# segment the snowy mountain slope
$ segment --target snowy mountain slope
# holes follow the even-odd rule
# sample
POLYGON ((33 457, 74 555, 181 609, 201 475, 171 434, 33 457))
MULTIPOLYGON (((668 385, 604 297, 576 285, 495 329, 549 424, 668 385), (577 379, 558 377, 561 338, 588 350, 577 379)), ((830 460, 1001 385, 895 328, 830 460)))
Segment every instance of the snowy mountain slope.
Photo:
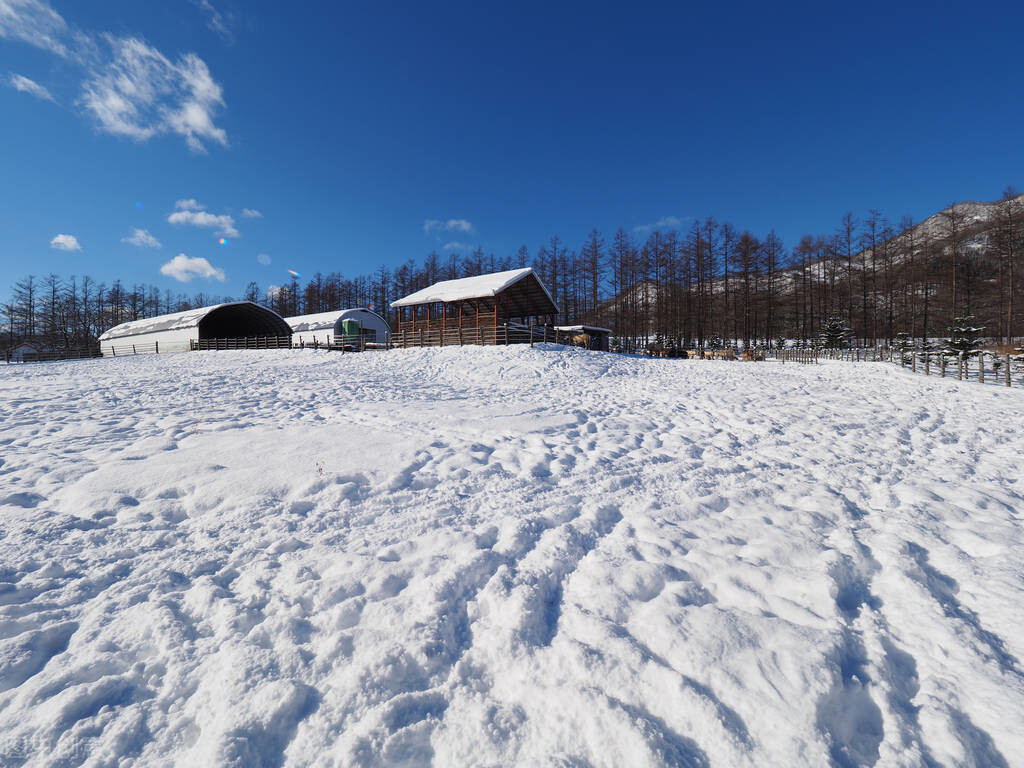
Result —
POLYGON ((914 375, 884 364, 787 365, 638 359, 576 350, 518 348, 421 349, 359 355, 291 351, 199 353, 0 368, 0 764, 89 765, 473 765, 885 766, 1024 765, 1024 544, 1021 393, 914 375))

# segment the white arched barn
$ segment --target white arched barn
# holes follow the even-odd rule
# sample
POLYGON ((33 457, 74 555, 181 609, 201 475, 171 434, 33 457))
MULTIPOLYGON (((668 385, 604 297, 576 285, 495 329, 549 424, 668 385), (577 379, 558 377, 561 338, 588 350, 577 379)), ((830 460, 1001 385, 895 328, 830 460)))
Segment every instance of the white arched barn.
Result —
POLYGON ((285 318, 285 322, 291 327, 293 335, 293 343, 309 346, 314 344, 323 345, 340 341, 345 334, 344 320, 355 321, 358 325, 363 341, 370 344, 386 344, 390 342, 391 330, 386 320, 375 312, 365 308, 356 308, 285 318))
POLYGON ((158 351, 162 352, 189 351, 192 341, 211 339, 225 339, 281 337, 291 337, 291 328, 277 313, 251 302, 232 302, 123 323, 110 329, 99 337, 101 352, 105 356, 158 351))

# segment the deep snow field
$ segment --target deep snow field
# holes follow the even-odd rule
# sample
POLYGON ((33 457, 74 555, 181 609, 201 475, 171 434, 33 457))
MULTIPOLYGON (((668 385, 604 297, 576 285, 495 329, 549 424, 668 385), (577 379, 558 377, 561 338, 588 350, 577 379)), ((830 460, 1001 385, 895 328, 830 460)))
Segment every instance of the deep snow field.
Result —
POLYGON ((886 363, 793 364, 650 360, 550 347, 424 349, 358 354, 293 351, 194 353, 0 368, 0 764, 120 766, 434 765, 457 766, 1022 766, 1024 758, 1024 392, 911 374, 886 363))

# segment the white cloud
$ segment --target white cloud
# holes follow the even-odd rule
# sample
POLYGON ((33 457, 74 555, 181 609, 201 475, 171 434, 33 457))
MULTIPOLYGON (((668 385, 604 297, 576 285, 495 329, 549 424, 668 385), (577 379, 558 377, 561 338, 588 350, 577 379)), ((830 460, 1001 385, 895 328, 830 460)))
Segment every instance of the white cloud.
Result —
POLYGON ((258 210, 254 209, 244 208, 241 214, 242 218, 263 218, 263 214, 258 210))
MULTIPOLYGON (((215 228, 215 235, 234 238, 241 236, 239 232, 234 226, 235 222, 232 216, 226 214, 216 215, 203 210, 198 210, 191 207, 187 209, 180 209, 170 214, 167 219, 169 223, 177 225, 186 225, 204 228, 215 228)), ((194 200, 176 202, 176 208, 184 204, 194 204, 194 200)))
POLYGON ((120 242, 135 245, 141 247, 160 248, 162 246, 158 239, 146 230, 135 228, 131 236, 123 238, 120 242))
POLYGON ((265 266, 271 264, 271 257, 264 253, 256 255, 256 259, 260 264, 265 266))
POLYGON ((223 269, 214 267, 204 258, 199 257, 191 258, 182 253, 160 267, 160 273, 171 277, 183 283, 190 282, 194 276, 209 279, 214 279, 224 283, 226 277, 223 269))
POLYGON ((44 0, 0 0, 0 38, 19 40, 59 55, 77 66, 82 82, 78 104, 94 119, 100 131, 143 142, 157 135, 174 134, 181 135, 191 150, 201 153, 206 151, 204 142, 228 146, 227 133, 214 123, 215 114, 225 105, 221 87, 212 77, 205 62, 193 53, 186 53, 173 60, 138 37, 89 33, 73 28, 44 0))
POLYGON ((20 92, 27 93, 41 99, 55 102, 56 100, 47 88, 26 77, 13 73, 9 75, 8 84, 20 92))
POLYGON ((195 54, 185 54, 174 63, 156 49, 138 38, 117 38, 106 34, 105 40, 112 52, 112 58, 95 67, 84 84, 80 103, 93 115, 102 131, 142 141, 162 133, 175 133, 184 137, 189 148, 196 152, 205 152, 204 140, 227 146, 227 134, 213 123, 213 115, 224 103, 221 87, 213 80, 205 63, 195 54))
POLYGON ((205 207, 194 199, 182 199, 175 202, 174 206, 176 210, 196 211, 203 210, 205 207))
POLYGON ((68 47, 59 38, 67 36, 68 28, 64 19, 43 0, 0 0, 0 38, 21 41, 52 52, 63 57, 69 57, 68 47))
POLYGON ((472 246, 468 244, 456 241, 451 242, 447 243, 443 246, 443 250, 458 250, 463 251, 472 249, 472 246))
POLYGON ((462 219, 450 219, 446 221, 431 219, 426 219, 423 227, 425 235, 435 231, 440 231, 463 232, 467 233, 473 231, 473 225, 468 220, 462 219))
POLYGON ((67 234, 58 234, 51 240, 50 245, 51 248, 67 251, 78 251, 82 250, 80 244, 75 236, 67 234))
POLYGON ((670 229, 675 229, 693 217, 687 217, 681 218, 674 216, 666 216, 651 224, 638 225, 634 227, 634 232, 641 233, 650 232, 655 230, 670 229))

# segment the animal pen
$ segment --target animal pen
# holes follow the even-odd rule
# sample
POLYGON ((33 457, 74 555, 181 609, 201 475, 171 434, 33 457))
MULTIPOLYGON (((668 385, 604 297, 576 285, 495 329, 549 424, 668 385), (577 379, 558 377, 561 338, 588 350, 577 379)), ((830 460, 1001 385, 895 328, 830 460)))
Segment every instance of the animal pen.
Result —
POLYGON ((493 345, 557 340, 553 324, 559 310, 550 293, 531 267, 502 272, 440 282, 392 303, 391 307, 397 310, 397 321, 391 344, 397 347, 460 345, 470 344, 493 345))

